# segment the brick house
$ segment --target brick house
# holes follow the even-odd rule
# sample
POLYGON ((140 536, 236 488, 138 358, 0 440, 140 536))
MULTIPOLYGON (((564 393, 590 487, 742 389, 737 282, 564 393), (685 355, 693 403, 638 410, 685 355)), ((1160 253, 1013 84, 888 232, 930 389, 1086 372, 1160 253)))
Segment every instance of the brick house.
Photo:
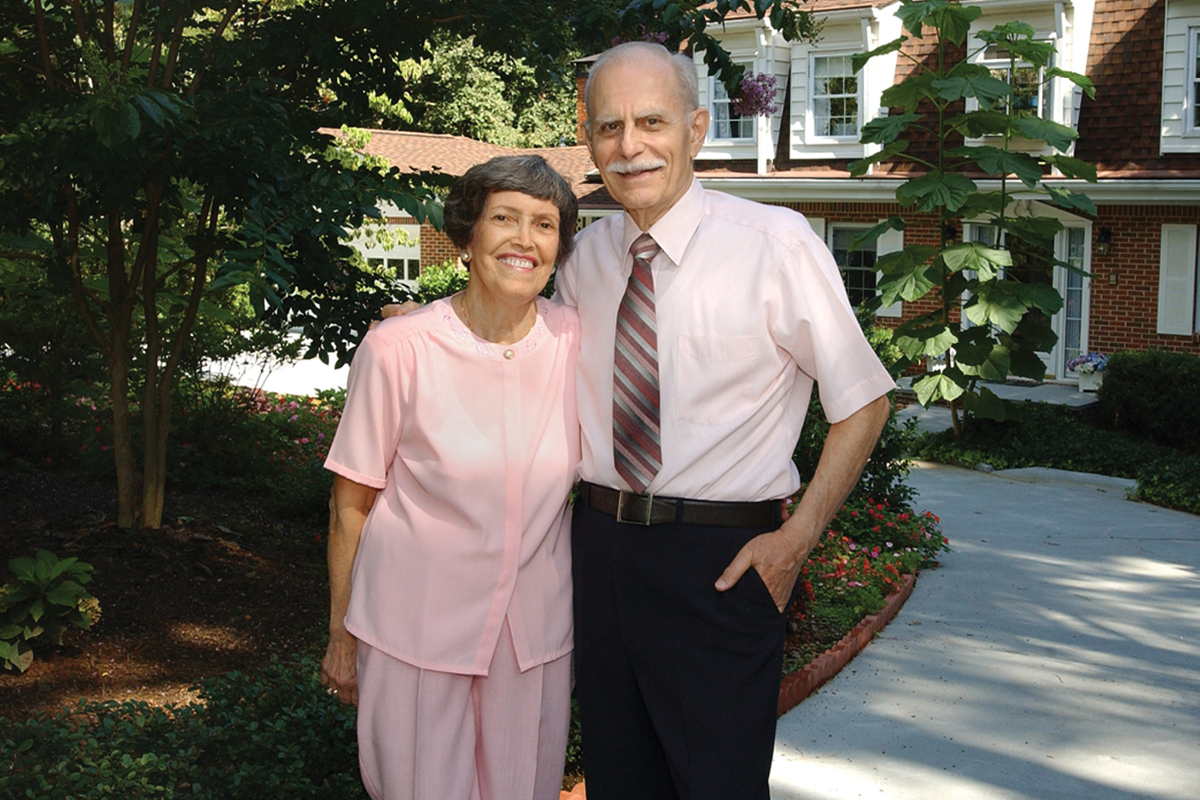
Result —
MULTIPOLYGON (((1027 199, 1024 210, 1058 217, 1066 227, 1057 238, 1055 256, 1083 268, 1090 278, 1053 266, 1030 279, 1053 282, 1065 299, 1064 309, 1052 320, 1060 342, 1043 356, 1049 378, 1074 380, 1064 363, 1085 350, 1163 349, 1200 355, 1200 281, 1196 272, 1200 213, 1200 0, 963 0, 984 10, 973 32, 1019 18, 1056 45, 1058 67, 1089 76, 1097 86, 1095 102, 1061 78, 1037 93, 1037 112, 1080 132, 1072 154, 1098 166, 1098 185, 1051 178, 1049 182, 1087 192, 1098 208, 1096 217, 1070 213, 1027 199)), ((809 0, 805 8, 823 19, 822 37, 816 44, 790 43, 753 15, 732 15, 717 34, 734 59, 757 72, 776 75, 776 113, 766 118, 740 118, 733 113, 723 89, 696 57, 702 102, 714 120, 696 164, 698 177, 707 187, 801 211, 824 238, 842 266, 852 302, 875 293, 874 259, 909 242, 937 242, 935 222, 905 213, 908 229, 881 237, 874 252, 847 251, 852 233, 903 211, 894 200, 895 187, 908 176, 897 164, 881 164, 864 178, 850 178, 847 164, 874 151, 859 142, 861 125, 882 113, 881 91, 904 76, 909 61, 894 54, 872 60, 860 74, 851 73, 849 57, 900 36, 897 3, 883 0, 809 0)), ((368 148, 396 165, 459 174, 472 164, 503 153, 539 152, 568 178, 580 196, 582 222, 617 211, 581 146, 518 152, 457 137, 379 131, 368 148)), ((442 235, 425 228, 418 231, 422 265, 454 257, 442 235)), ((900 303, 878 312, 886 325, 930 310, 919 304, 900 303)), ((961 239, 993 240, 995 231, 967 220, 955 232, 961 239)), ((970 38, 966 51, 986 65, 993 55, 970 38)), ((931 52, 928 42, 911 39, 904 48, 918 58, 931 52)), ((581 91, 591 59, 578 61, 581 91)), ((584 113, 580 90, 580 139, 584 113)))
MULTIPOLYGON (((1056 243, 1056 256, 1091 273, 1087 279, 1057 266, 1030 278, 1054 282, 1066 304, 1053 321, 1060 343, 1044 357, 1048 377, 1073 380, 1065 361, 1084 350, 1160 349, 1200 354, 1200 282, 1197 275, 1197 229, 1200 219, 1200 0, 1093 0, 1055 3, 1044 0, 963 0, 983 8, 972 32, 1018 18, 1036 28, 1038 38, 1055 41, 1058 67, 1089 76, 1097 86, 1095 102, 1061 78, 1037 93, 1038 113, 1080 132, 1072 154, 1097 166, 1100 183, 1071 186, 1091 196, 1099 211, 1095 217, 1068 213, 1035 201, 1025 201, 1027 210, 1058 217, 1065 226, 1056 243)), ((825 238, 843 269, 852 301, 875 293, 874 257, 914 241, 937 242, 936 224, 907 214, 908 229, 880 238, 876 253, 846 251, 852 233, 902 211, 893 199, 897 183, 907 177, 895 164, 881 164, 864 178, 850 179, 847 164, 875 151, 859 142, 861 125, 879 115, 881 91, 905 75, 907 59, 877 57, 857 76, 850 71, 850 56, 895 39, 901 32, 896 3, 877 0, 812 0, 804 7, 824 20, 821 39, 813 45, 790 43, 750 14, 731 19, 717 35, 737 62, 777 77, 777 113, 768 118, 740 119, 732 114, 721 83, 709 77, 700 59, 701 99, 715 119, 696 169, 705 186, 802 211, 825 238)), ((879 311, 884 325, 931 310, 920 304, 903 303, 879 311)), ((994 240, 995 231, 965 221, 955 233, 966 240, 994 240)), ((995 55, 970 38, 965 51, 985 65, 995 55)), ((930 52, 929 43, 910 39, 904 50, 919 58, 930 52)), ((1077 182, 1052 179, 1048 182, 1066 186, 1077 182)), ((995 59, 996 68, 1007 68, 1007 60, 995 59)))

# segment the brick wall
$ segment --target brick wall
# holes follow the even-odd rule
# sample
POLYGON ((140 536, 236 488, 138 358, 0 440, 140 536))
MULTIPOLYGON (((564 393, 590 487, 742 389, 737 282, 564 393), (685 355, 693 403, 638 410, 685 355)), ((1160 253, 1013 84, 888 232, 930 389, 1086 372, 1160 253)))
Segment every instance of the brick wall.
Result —
POLYGON ((1145 206, 1099 206, 1093 234, 1103 227, 1107 227, 1113 236, 1109 255, 1101 256, 1093 252, 1089 336, 1089 349, 1110 353, 1123 350, 1159 349, 1200 355, 1200 335, 1182 336, 1159 335, 1156 331, 1157 320, 1158 282, 1162 224, 1200 224, 1200 207, 1145 206))
POLYGON ((426 223, 421 225, 420 231, 421 251, 421 262, 422 268, 458 259, 459 249, 455 247, 445 234, 435 229, 430 224, 426 223))
MULTIPOLYGON (((1093 227, 1094 238, 1103 226, 1109 229, 1112 239, 1109 256, 1101 256, 1093 250, 1088 349, 1111 353, 1123 350, 1159 349, 1200 355, 1200 335, 1170 336, 1157 334, 1158 275, 1162 223, 1200 224, 1200 207, 1148 206, 1100 206, 1093 227)), ((889 216, 901 214, 901 208, 895 203, 815 203, 779 203, 811 217, 824 219, 826 224, 873 224, 889 216)), ((908 226, 904 232, 906 244, 938 244, 937 221, 933 215, 905 215, 908 226)), ((900 321, 937 310, 938 305, 930 296, 915 303, 905 303, 901 319, 878 317, 879 324, 892 327, 900 321)), ((961 241, 962 225, 956 223, 954 234, 961 241)), ((951 318, 958 320, 959 310, 956 303, 951 318)))

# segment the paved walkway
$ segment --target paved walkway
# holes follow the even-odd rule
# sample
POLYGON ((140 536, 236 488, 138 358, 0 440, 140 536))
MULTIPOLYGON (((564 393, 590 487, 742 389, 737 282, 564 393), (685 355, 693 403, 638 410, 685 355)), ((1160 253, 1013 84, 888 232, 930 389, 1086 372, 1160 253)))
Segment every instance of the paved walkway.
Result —
MULTIPOLYGON (((986 382, 981 384, 1001 398, 1016 402, 1031 401, 1063 405, 1074 408, 1081 408, 1095 404, 1097 400, 1095 393, 1079 391, 1076 383, 1065 383, 1045 382, 1032 384, 1021 380, 1005 383, 986 382)), ((901 422, 911 417, 917 420, 919 429, 923 431, 937 431, 953 427, 948 407, 933 406, 926 409, 915 403, 897 412, 901 422)), ((906 389, 912 383, 913 378, 903 378, 897 384, 906 389)))
POLYGON ((923 464, 910 477, 920 494, 916 506, 937 512, 953 548, 940 568, 924 572, 898 618, 844 671, 779 721, 772 785, 774 800, 881 798, 888 800, 1061 800, 1200 799, 1200 518, 1125 500, 1121 481, 1050 470, 1016 470, 987 473, 923 464))

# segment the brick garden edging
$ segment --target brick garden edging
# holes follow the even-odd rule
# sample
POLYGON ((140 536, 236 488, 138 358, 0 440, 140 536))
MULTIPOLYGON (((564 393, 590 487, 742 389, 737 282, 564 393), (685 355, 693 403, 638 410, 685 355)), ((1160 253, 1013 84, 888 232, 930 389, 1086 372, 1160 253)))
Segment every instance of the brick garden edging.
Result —
POLYGON ((865 617, 848 633, 832 647, 803 668, 784 677, 781 686, 777 711, 780 716, 792 709, 843 668, 895 617, 901 607, 911 594, 915 583, 916 574, 905 575, 902 587, 888 596, 882 609, 875 614, 865 617))

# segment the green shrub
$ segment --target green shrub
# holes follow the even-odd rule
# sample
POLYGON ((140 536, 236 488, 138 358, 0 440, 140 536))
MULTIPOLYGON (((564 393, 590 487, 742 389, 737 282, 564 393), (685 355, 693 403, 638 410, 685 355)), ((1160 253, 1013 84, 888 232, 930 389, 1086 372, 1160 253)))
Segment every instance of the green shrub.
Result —
POLYGON ((1186 454, 1123 431, 1106 430, 1085 424, 1076 413, 1062 406, 1028 402, 1022 406, 1020 420, 1001 423, 981 419, 956 443, 951 430, 918 435, 915 450, 917 458, 972 467, 984 462, 997 469, 1005 469, 1038 466, 1137 479, 1138 486, 1134 494, 1143 501, 1200 514, 1200 457, 1186 454))
POLYGON ((274 661, 253 677, 238 672, 200 682, 200 702, 180 707, 155 708, 143 702, 82 703, 73 711, 65 709, 53 717, 37 716, 19 724, 3 720, 0 748, 0 797, 60 799, 179 797, 225 800, 229 798, 309 798, 325 800, 359 800, 367 796, 359 780, 353 710, 326 694, 319 681, 316 659, 295 657, 287 661, 274 661))
POLYGON ((9 568, 17 580, 0 587, 0 655, 4 668, 24 672, 34 660, 33 646, 61 644, 64 629, 73 624, 87 631, 100 618, 99 602, 82 587, 91 580, 92 566, 72 557, 60 559, 47 550, 39 550, 35 558, 19 557, 10 561, 9 568))
MULTIPOLYGON (((850 500, 882 502, 899 509, 908 507, 916 492, 905 483, 917 435, 917 422, 911 419, 901 426, 893 409, 860 479, 850 495, 850 500)), ((823 412, 816 385, 814 387, 804 425, 793 454, 803 485, 807 485, 815 471, 830 427, 823 412)), ((900 356, 900 351, 892 342, 891 330, 874 325, 874 314, 860 309, 857 313, 858 319, 868 340, 884 365, 890 368, 900 356)))
POLYGON ((420 301, 426 304, 465 289, 469 273, 454 261, 446 261, 439 264, 424 267, 418 281, 420 301))
POLYGON ((1126 352, 1114 354, 1108 361, 1098 396, 1101 411, 1107 423, 1118 429, 1127 430, 1166 446, 1200 456, 1200 368, 1200 356, 1151 350, 1146 352, 1126 352))

